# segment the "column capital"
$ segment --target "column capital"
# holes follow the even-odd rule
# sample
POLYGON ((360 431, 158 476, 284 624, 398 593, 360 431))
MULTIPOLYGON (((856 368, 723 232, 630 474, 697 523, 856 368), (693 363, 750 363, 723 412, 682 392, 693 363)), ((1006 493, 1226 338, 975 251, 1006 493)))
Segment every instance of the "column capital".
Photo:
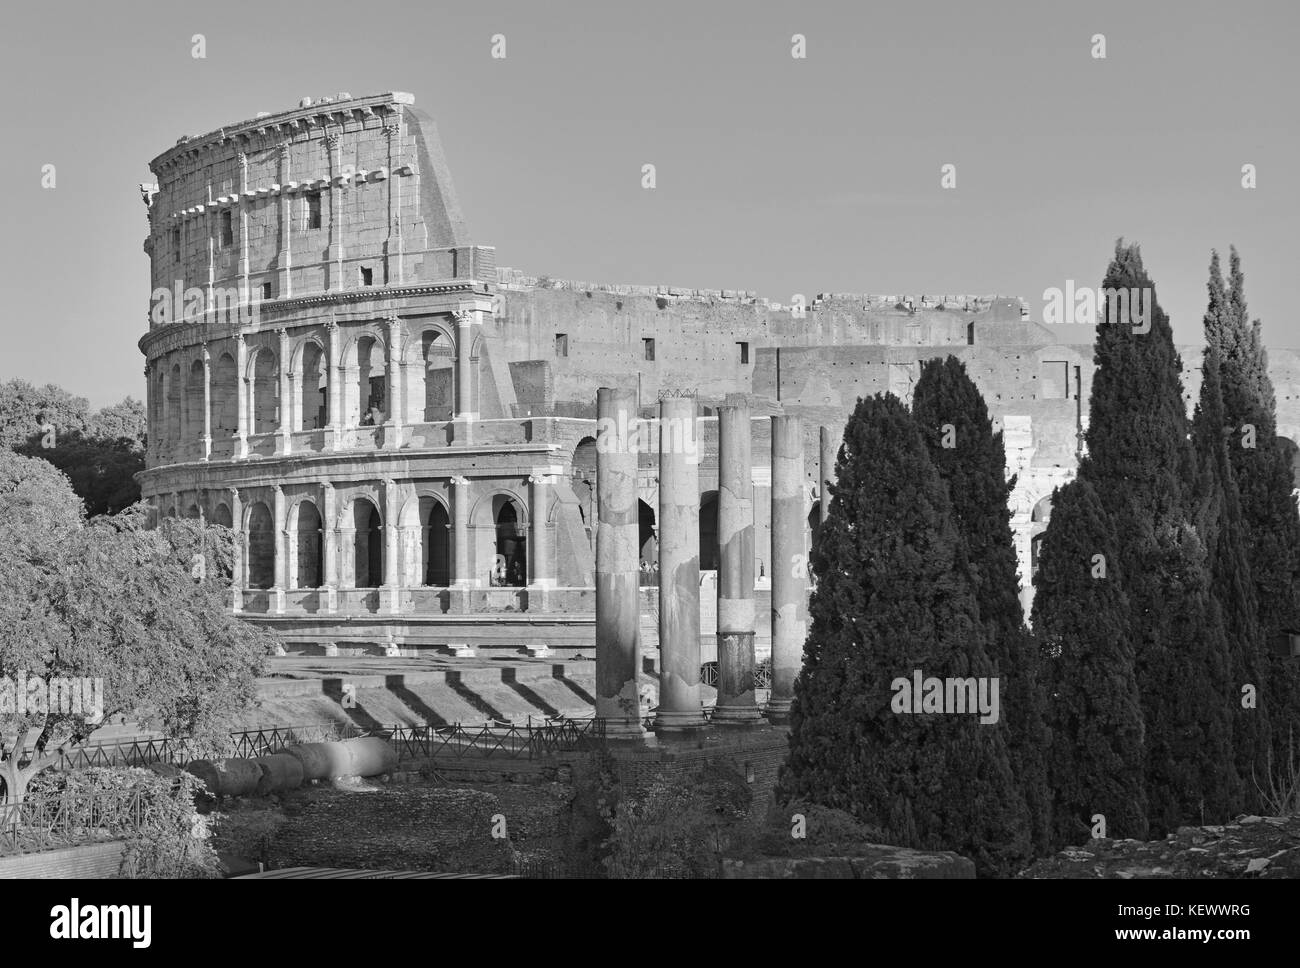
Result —
POLYGON ((280 343, 282 344, 288 341, 289 336, 286 328, 278 328, 275 332, 280 343))
POLYGON ((324 323, 324 328, 327 334, 328 334, 332 337, 338 332, 339 328, 337 321, 330 319, 324 323))
POLYGON ((528 483, 536 485, 549 485, 556 483, 556 478, 552 475, 544 473, 536 473, 528 476, 528 483))
POLYGON ((290 149, 290 142, 286 141, 282 141, 277 144, 277 152, 279 158, 284 159, 288 157, 290 149))
POLYGON ((458 309, 452 314, 458 326, 467 326, 471 325, 475 322, 473 311, 468 309, 458 309))
POLYGON ((283 496, 283 488, 281 484, 277 483, 272 485, 272 490, 275 497, 279 498, 283 496))
POLYGON ((226 489, 231 496, 234 500, 240 500, 239 488, 234 486, 228 486, 226 489))
POLYGON ((209 348, 206 341, 200 344, 201 350, 201 357, 206 367, 210 366, 211 360, 209 348))
POLYGON ((459 486, 468 486, 470 482, 468 478, 463 476, 453 476, 449 479, 451 484, 459 486))

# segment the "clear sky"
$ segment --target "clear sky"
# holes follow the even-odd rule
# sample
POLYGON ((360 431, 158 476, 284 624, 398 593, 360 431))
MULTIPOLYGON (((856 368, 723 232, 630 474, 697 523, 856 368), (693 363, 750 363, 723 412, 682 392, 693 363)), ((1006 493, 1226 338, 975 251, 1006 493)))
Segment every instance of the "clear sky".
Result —
POLYGON ((1045 287, 1099 284, 1116 236, 1138 241, 1180 342, 1198 341, 1210 248, 1242 250, 1250 303, 1271 345, 1300 346, 1295 280, 1300 263, 1300 3, 1280 2, 945 2, 493 1, 489 3, 75 2, 8 5, 0 41, 0 69, 9 95, 0 168, 6 206, 0 260, 4 297, 0 378, 56 383, 101 405, 145 392, 137 340, 145 332, 149 287, 140 182, 153 180, 146 163, 178 139, 324 95, 406 90, 436 118, 473 241, 497 246, 499 262, 539 275, 610 282, 746 289, 785 303, 796 292, 1000 293, 1027 297, 1038 316, 1045 287), (657 188, 641 188, 641 165, 656 165, 657 188), (1256 165, 1258 188, 1242 189, 1242 165, 1256 165), (956 165, 956 188, 939 187, 944 164, 956 165), (794 33, 806 35, 806 59, 790 56, 794 33), (506 59, 491 58, 492 35, 506 36, 506 59), (56 189, 40 187, 44 164, 56 165, 56 189), (1106 59, 1090 56, 1095 33, 1106 35, 1106 59), (195 33, 205 34, 206 59, 190 57, 195 33))

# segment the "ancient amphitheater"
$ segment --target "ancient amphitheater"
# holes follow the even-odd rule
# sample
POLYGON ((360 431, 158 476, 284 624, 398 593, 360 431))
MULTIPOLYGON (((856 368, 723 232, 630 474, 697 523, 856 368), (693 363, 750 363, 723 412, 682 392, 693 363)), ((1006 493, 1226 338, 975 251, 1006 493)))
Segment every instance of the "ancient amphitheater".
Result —
MULTIPOLYGON (((474 242, 463 219, 435 126, 406 93, 304 99, 298 107, 180 140, 150 163, 158 183, 145 188, 153 293, 148 331, 140 340, 148 386, 149 450, 142 491, 161 514, 199 517, 237 528, 245 537, 232 605, 249 620, 277 627, 294 649, 405 654, 431 649, 593 649, 596 618, 597 390, 626 390, 632 413, 654 427, 661 399, 693 399, 701 444, 697 468, 701 660, 713 659, 718 615, 719 411, 747 413, 752 448, 753 570, 757 616, 771 614, 772 555, 772 421, 803 438, 799 545, 806 550, 820 518, 822 427, 836 440, 857 396, 887 390, 906 397, 925 358, 951 353, 963 358, 1005 434, 1009 471, 1018 475, 1011 508, 1024 576, 1032 571, 1035 542, 1050 513, 1050 491, 1074 473, 1091 375, 1091 332, 1032 323, 1021 299, 947 294, 809 294, 805 306, 775 304, 746 291, 608 285, 534 277, 496 265, 494 247, 474 242)), ((655 646, 660 468, 653 444, 639 456, 635 478, 643 644, 655 646)), ((1300 366, 1293 352, 1272 351, 1281 433, 1300 435, 1300 366)), ((1200 353, 1183 348, 1187 397, 1195 399, 1200 353)), ((771 647, 771 623, 759 618, 756 645, 760 657, 771 647)))

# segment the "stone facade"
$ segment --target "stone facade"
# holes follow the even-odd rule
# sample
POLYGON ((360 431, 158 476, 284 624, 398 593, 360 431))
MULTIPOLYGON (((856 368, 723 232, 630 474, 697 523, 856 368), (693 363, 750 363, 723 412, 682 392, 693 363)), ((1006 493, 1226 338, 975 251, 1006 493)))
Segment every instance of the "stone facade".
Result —
MULTIPOLYGON (((907 398, 924 359, 953 352, 965 360, 1005 435, 1009 472, 1018 475, 1011 505, 1023 576, 1032 570, 1035 539, 1047 523, 1052 488, 1072 477, 1091 378, 1091 333, 1066 335, 1030 321, 1024 301, 991 296, 824 294, 782 306, 745 291, 602 285, 534 277, 495 265, 495 249, 470 241, 433 122, 401 92, 354 98, 341 94, 181 140, 150 164, 159 182, 146 190, 153 292, 144 352, 150 439, 142 492, 161 515, 200 517, 236 528, 244 538, 231 606, 250 620, 274 626, 300 648, 364 647, 389 652, 423 647, 532 646, 592 648, 596 618, 596 389, 624 388, 649 432, 636 468, 637 541, 643 562, 656 561, 660 500, 655 418, 661 398, 690 393, 697 403, 700 639, 701 660, 717 655, 718 411, 734 393, 747 404, 751 431, 755 613, 768 616, 772 601, 772 416, 795 416, 803 442, 803 484, 781 498, 804 505, 803 535, 784 535, 784 545, 809 549, 820 517, 821 427, 836 441, 858 396, 887 390, 907 398)), ((1292 352, 1272 352, 1281 434, 1300 435, 1300 363, 1292 352)), ((658 644, 653 588, 641 588, 642 648, 658 644)), ((1200 351, 1184 348, 1190 408, 1200 351)), ((762 619, 754 631, 759 656, 771 649, 771 625, 762 619)))

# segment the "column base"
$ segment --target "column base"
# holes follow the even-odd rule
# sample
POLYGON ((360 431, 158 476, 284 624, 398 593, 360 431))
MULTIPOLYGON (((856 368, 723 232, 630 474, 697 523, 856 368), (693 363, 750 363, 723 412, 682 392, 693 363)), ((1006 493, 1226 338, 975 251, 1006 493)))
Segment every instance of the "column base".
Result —
POLYGON ((329 451, 341 449, 341 444, 342 436, 334 426, 326 426, 322 431, 322 444, 323 450, 329 451))
POLYGON ((241 435, 237 439, 235 453, 236 459, 247 459, 249 455, 248 441, 246 436, 241 435))
POLYGON ((685 731, 701 729, 706 727, 708 722, 701 709, 697 711, 668 711, 656 709, 653 728, 655 732, 666 731, 685 731))
POLYGON ((326 611, 330 613, 336 613, 338 606, 338 591, 336 587, 327 587, 324 591, 324 600, 326 611))
POLYGON ((395 586, 388 585, 379 587, 379 604, 381 610, 389 614, 395 614, 400 611, 400 589, 395 586))
POLYGON ((383 433, 383 442, 381 446, 384 450, 398 449, 402 446, 403 438, 403 427, 389 422, 382 425, 383 433))
POLYGON ((469 614, 471 610, 471 594, 472 586, 467 583, 457 583, 448 589, 449 594, 448 613, 453 614, 469 614))
POLYGON ((763 712, 766 718, 772 724, 785 725, 790 722, 792 700, 788 699, 770 700, 763 712))
POLYGON ((639 718, 635 720, 622 719, 606 720, 604 730, 604 739, 622 742, 645 742, 646 732, 642 722, 639 718))
POLYGON ((749 726, 765 722, 762 711, 755 705, 751 704, 745 705, 716 705, 710 722, 715 725, 749 726))
POLYGON ((275 455, 290 455, 292 447, 291 438, 288 433, 283 433, 277 436, 276 440, 275 455))
POLYGON ((273 588, 271 591, 271 599, 273 603, 274 614, 281 615, 285 613, 285 590, 282 588, 273 588))

